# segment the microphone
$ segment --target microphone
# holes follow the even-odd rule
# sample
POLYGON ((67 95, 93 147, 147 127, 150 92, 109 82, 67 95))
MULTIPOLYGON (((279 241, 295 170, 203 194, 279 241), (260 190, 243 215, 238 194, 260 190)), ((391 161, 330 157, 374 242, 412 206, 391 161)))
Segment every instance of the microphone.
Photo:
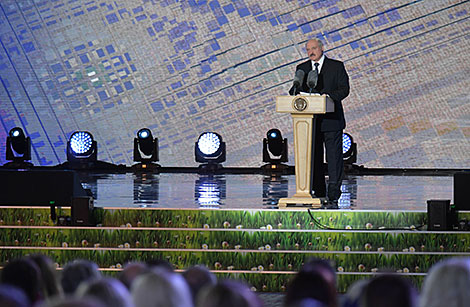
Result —
POLYGON ((294 87, 293 95, 295 95, 297 88, 301 86, 302 85, 305 74, 305 72, 304 71, 299 69, 299 70, 296 71, 295 76, 293 82, 293 89, 294 87))
POLYGON ((310 88, 310 94, 315 87, 316 87, 318 80, 318 71, 316 70, 312 70, 308 73, 307 80, 307 86, 310 88))

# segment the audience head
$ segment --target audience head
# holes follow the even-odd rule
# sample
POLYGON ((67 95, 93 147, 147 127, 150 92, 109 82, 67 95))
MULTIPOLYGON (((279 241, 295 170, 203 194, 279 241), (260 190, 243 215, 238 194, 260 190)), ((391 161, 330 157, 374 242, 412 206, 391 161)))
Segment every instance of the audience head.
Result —
POLYGON ((40 273, 39 269, 35 263, 31 260, 26 258, 21 258, 12 261, 7 264, 4 268, 1 275, 1 282, 7 284, 12 285, 21 289, 25 293, 29 300, 32 305, 43 299, 41 294, 42 290, 40 278, 40 273))
POLYGON ((152 269, 157 268, 166 270, 173 273, 174 269, 171 263, 168 261, 164 259, 160 258, 155 258, 157 259, 151 259, 146 262, 147 265, 152 269))
POLYGON ((128 289, 119 281, 115 279, 111 278, 102 278, 100 279, 96 279, 89 282, 85 282, 81 284, 75 292, 75 296, 79 298, 84 297, 90 297, 102 303, 106 306, 111 307, 132 307, 133 305, 128 289))
POLYGON ((300 271, 305 273, 312 272, 316 272, 320 273, 331 286, 336 288, 336 272, 331 263, 329 260, 318 258, 311 258, 304 264, 300 271))
POLYGON ((41 254, 35 254, 29 257, 38 267, 40 272, 40 279, 43 286, 43 290, 45 297, 52 297, 61 294, 61 288, 58 282, 55 266, 53 262, 48 256, 41 254))
POLYGON ((6 284, 0 284, 0 306, 5 307, 28 307, 32 305, 29 299, 22 290, 14 286, 6 284))
POLYGON ((225 280, 212 287, 207 287, 201 291, 200 295, 197 298, 197 307, 257 307, 262 305, 255 293, 250 290, 247 286, 239 282, 231 280, 225 280))
POLYGON ((425 279, 421 294, 420 306, 433 307, 439 306, 454 307, 468 306, 470 299, 470 258, 451 258, 443 261, 433 266, 425 279))
POLYGON ((342 301, 342 302, 341 306, 346 307, 359 307, 362 296, 365 289, 370 280, 370 279, 366 278, 365 279, 361 279, 356 281, 352 284, 350 286, 347 290, 347 292, 341 297, 342 301))
POLYGON ((51 300, 44 305, 40 306, 43 307, 109 307, 100 302, 93 298, 89 297, 77 298, 72 296, 68 296, 66 297, 56 297, 51 300))
POLYGON ((131 290, 132 299, 136 307, 189 307, 193 306, 190 290, 183 277, 175 273, 169 272, 164 269, 155 269, 150 272, 142 275, 137 278, 132 285, 131 290))
POLYGON ((204 266, 193 266, 187 269, 183 274, 183 276, 188 284, 192 295, 194 303, 197 296, 201 289, 207 286, 212 286, 216 284, 217 280, 214 274, 210 272, 208 268, 204 266))
POLYGON ((124 268, 119 275, 118 279, 129 289, 131 289, 131 286, 134 280, 139 276, 150 271, 149 267, 144 263, 138 262, 133 262, 125 265, 124 268))
POLYGON ((307 298, 305 299, 304 299, 296 301, 288 306, 289 307, 326 307, 328 306, 319 301, 311 298, 307 298))
POLYGON ((86 260, 75 260, 75 261, 67 263, 62 272, 61 282, 63 290, 65 294, 73 294, 82 281, 89 281, 101 278, 101 274, 96 263, 86 260))
POLYGON ((372 278, 365 287, 362 295, 361 306, 366 307, 374 307, 378 306, 385 307, 411 307, 416 306, 417 300, 417 292, 409 281, 405 278, 398 275, 388 274, 384 274, 372 278))
POLYGON ((285 305, 290 306, 300 300, 311 298, 316 300, 330 307, 334 307, 338 306, 337 300, 336 287, 329 282, 321 272, 314 270, 310 271, 300 271, 293 279, 289 285, 287 291, 285 298, 285 305))

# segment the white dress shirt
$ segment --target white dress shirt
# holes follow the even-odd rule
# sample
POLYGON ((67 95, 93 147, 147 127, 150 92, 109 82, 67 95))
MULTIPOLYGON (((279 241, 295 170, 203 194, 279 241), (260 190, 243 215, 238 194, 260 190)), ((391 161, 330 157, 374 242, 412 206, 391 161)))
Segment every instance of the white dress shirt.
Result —
MULTIPOLYGON (((323 53, 322 55, 318 62, 316 63, 319 63, 318 70, 319 74, 320 73, 324 62, 325 56, 323 53)), ((312 62, 312 69, 315 69, 315 64, 314 66, 315 62, 314 61, 310 61, 312 62)))

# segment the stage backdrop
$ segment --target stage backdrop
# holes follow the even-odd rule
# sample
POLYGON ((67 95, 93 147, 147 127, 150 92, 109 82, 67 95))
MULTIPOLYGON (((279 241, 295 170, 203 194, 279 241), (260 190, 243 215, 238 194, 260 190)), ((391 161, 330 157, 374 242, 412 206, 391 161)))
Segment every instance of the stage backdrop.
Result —
POLYGON ((227 166, 258 166, 262 164, 262 140, 269 128, 278 127, 289 140, 291 165, 294 159, 291 116, 275 113, 275 96, 286 94, 291 84, 296 64, 306 59, 304 45, 307 38, 316 37, 323 39, 328 56, 345 62, 351 80, 351 94, 344 102, 347 121, 347 130, 358 144, 358 163, 370 167, 421 167, 462 168, 470 165, 470 1, 440 0, 392 1, 360 0, 236 0, 188 1, 162 0, 57 0, 53 1, 27 0, 0 0, 0 163, 5 163, 5 141, 9 129, 20 125, 31 138, 33 162, 37 165, 55 165, 66 161, 65 149, 68 137, 75 130, 89 130, 98 142, 100 160, 131 165, 133 140, 138 129, 148 126, 159 139, 161 164, 165 166, 194 166, 194 143, 203 131, 211 130, 220 133, 227 145, 227 166))

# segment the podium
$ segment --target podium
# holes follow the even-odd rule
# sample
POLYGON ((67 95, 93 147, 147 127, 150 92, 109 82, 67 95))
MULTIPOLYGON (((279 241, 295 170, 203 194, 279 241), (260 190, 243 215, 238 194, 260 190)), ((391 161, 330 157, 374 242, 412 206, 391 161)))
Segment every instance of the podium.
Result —
POLYGON ((279 208, 295 207, 310 208, 321 208, 321 199, 312 197, 313 175, 313 165, 312 160, 316 158, 324 159, 321 157, 314 157, 314 140, 315 134, 314 127, 315 115, 320 114, 324 114, 330 112, 334 112, 334 102, 329 96, 323 95, 299 95, 295 96, 276 96, 276 111, 282 113, 288 113, 292 114, 294 134, 295 170, 296 186, 296 193, 290 198, 281 198, 278 203, 279 208))

